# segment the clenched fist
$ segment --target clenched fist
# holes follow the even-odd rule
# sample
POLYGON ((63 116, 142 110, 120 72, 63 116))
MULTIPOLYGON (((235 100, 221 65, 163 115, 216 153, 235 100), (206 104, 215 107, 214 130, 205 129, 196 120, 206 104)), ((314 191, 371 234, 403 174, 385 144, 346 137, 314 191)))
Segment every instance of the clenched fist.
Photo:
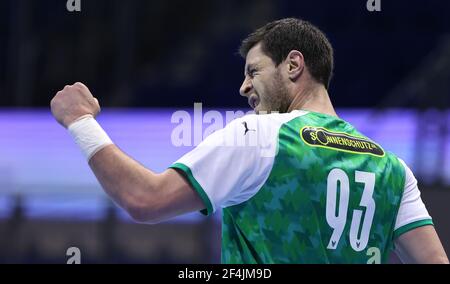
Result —
POLYGON ((84 84, 78 82, 72 85, 66 85, 63 90, 56 93, 50 104, 52 113, 56 120, 62 125, 67 128, 69 125, 80 117, 86 115, 92 115, 94 118, 100 111, 100 107, 97 99, 93 97, 90 91, 84 84))

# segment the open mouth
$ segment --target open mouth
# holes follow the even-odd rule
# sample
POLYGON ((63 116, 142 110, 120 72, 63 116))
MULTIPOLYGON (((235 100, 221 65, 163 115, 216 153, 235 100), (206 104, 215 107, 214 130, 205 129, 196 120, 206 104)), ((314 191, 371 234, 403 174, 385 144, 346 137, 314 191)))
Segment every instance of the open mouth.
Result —
POLYGON ((248 101, 249 104, 252 109, 255 109, 259 103, 260 101, 258 96, 254 94, 253 94, 249 96, 248 101))

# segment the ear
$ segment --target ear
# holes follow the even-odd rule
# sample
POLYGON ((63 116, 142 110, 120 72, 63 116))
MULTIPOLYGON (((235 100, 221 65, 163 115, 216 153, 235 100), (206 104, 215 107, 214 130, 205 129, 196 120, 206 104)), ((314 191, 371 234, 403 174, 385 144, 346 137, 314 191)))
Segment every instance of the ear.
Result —
POLYGON ((291 50, 285 60, 287 69, 288 76, 290 80, 295 81, 303 72, 305 65, 303 54, 299 51, 295 50, 291 50))

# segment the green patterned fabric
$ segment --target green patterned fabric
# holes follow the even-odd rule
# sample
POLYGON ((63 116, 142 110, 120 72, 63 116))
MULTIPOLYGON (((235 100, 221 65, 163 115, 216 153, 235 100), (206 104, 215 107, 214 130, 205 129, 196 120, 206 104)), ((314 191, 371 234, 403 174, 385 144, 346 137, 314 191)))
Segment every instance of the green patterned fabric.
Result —
POLYGON ((222 256, 222 263, 366 263, 370 257, 370 251, 379 250, 382 263, 387 261, 392 245, 395 222, 405 182, 404 168, 396 157, 365 137, 347 122, 331 116, 311 112, 285 123, 279 130, 278 152, 268 179, 258 193, 243 203, 223 209, 222 256), (306 134, 302 139, 302 129, 306 134), (344 185, 347 178, 348 186, 344 185), (329 198, 327 208, 327 193, 329 198))

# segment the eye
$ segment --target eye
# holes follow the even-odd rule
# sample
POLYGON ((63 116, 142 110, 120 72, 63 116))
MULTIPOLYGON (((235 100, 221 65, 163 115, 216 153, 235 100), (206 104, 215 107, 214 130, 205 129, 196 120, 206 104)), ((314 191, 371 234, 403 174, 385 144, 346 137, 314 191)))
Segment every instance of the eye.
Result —
POLYGON ((253 68, 252 70, 251 68, 248 72, 248 75, 253 78, 255 75, 257 71, 257 70, 253 68))

